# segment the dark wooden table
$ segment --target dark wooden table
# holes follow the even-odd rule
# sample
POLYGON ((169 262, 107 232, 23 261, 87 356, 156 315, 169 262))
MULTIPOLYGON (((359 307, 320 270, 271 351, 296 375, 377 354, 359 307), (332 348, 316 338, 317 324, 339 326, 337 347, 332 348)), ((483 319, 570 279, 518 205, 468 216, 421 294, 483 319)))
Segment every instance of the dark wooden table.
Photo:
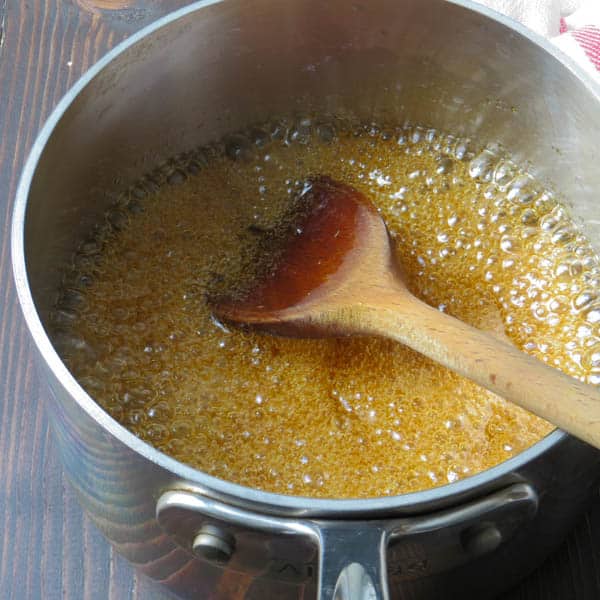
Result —
MULTIPOLYGON (((188 3, 183 0, 0 0, 0 401, 0 600, 19 599, 127 600, 132 599, 161 600, 169 597, 160 587, 134 572, 127 562, 118 556, 83 514, 63 476, 48 428, 42 402, 46 392, 43 384, 38 383, 31 365, 32 349, 17 303, 11 275, 9 227, 12 202, 22 165, 41 125, 62 95, 91 64, 128 35, 166 13, 188 3)), ((600 598, 600 497, 560 549, 504 600, 596 600, 600 598)))

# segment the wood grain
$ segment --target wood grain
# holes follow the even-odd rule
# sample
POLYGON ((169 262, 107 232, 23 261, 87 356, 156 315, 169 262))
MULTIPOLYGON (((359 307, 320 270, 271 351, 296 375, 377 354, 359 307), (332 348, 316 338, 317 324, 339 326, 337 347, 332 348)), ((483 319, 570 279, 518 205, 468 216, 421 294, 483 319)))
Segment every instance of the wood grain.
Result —
MULTIPOLYGON (((42 123, 63 94, 90 65, 129 34, 171 10, 189 3, 182 0, 95 1, 91 0, 0 0, 0 385, 0 599, 5 600, 107 600, 163 600, 169 597, 160 587, 135 573, 111 548, 83 514, 62 475, 42 406, 45 391, 32 369, 32 348, 17 306, 10 267, 9 228, 11 206, 22 165, 42 123)), ((597 600, 600 596, 600 499, 557 553, 505 600, 597 600)))
POLYGON ((67 0, 0 0, 0 242, 0 423, 0 472, 3 484, 0 490, 0 599, 48 599, 99 600, 160 599, 170 597, 152 582, 136 574, 126 562, 115 554, 95 528, 84 516, 73 494, 66 484, 48 432, 47 421, 41 405, 45 389, 39 386, 31 365, 32 349, 17 306, 10 268, 9 237, 10 209, 23 163, 40 127, 60 98, 82 73, 112 47, 131 33, 162 15, 187 3, 182 0, 122 3, 108 11, 105 3, 86 2, 86 7, 67 0))

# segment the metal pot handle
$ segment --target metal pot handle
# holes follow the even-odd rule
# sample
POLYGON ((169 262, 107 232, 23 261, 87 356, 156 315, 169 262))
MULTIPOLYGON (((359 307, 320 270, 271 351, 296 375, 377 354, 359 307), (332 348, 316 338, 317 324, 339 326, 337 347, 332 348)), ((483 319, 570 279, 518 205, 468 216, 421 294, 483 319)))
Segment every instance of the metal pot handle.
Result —
POLYGON ((386 553, 388 540, 388 535, 386 530, 375 525, 362 530, 351 523, 340 525, 331 525, 320 530, 319 589, 318 596, 319 600, 388 600, 386 553))
POLYGON ((455 507, 426 515, 367 521, 342 521, 276 517, 229 505, 192 490, 170 490, 163 493, 157 502, 156 516, 163 529, 181 545, 203 559, 238 571, 283 579, 300 585, 314 578, 314 550, 318 547, 318 600, 389 600, 386 557, 389 544, 429 539, 426 559, 415 561, 411 556, 404 560, 395 559, 392 567, 396 576, 411 579, 447 570, 495 550, 500 544, 516 533, 521 526, 536 514, 538 501, 536 491, 527 483, 517 483, 483 497, 455 507))
MULTIPOLYGON (((211 562, 224 564, 229 563, 232 556, 240 551, 229 532, 231 528, 264 533, 269 537, 283 534, 291 545, 297 545, 302 538, 319 547, 318 600, 388 600, 386 561, 386 551, 388 539, 388 529, 385 522, 374 521, 365 527, 366 522, 313 522, 263 515, 227 505, 195 493, 182 490, 169 490, 158 499, 156 515, 160 524, 179 544, 195 553, 198 557, 211 562), (205 524, 208 518, 212 524, 205 524)), ((284 572, 287 567, 279 565, 275 570, 284 572)))

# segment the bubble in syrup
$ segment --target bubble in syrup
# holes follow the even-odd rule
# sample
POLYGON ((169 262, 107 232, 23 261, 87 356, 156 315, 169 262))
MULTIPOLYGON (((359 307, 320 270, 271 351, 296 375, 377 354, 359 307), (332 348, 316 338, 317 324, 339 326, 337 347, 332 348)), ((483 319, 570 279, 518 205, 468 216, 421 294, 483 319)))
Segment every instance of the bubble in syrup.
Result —
POLYGON ((550 299, 547 304, 549 309, 553 312, 558 313, 567 310, 569 300, 564 296, 557 296, 550 299))
POLYGON ((114 209, 108 213, 107 218, 108 222, 116 232, 120 231, 128 224, 129 220, 129 216, 121 210, 114 209))
POLYGON ((503 252, 513 254, 519 252, 520 248, 519 243, 517 239, 509 235, 504 235, 501 239, 500 243, 500 247, 503 252))
POLYGON ((551 238, 552 243, 559 245, 563 245, 568 243, 574 240, 576 234, 574 230, 570 227, 563 227, 554 231, 551 238))
POLYGON ((500 160, 497 164, 494 170, 493 179, 496 185, 504 192, 516 175, 517 170, 514 164, 506 160, 500 160))
POLYGON ((569 268, 569 272, 574 278, 580 275, 583 271, 583 266, 581 262, 576 260, 570 263, 569 268))
POLYGON ((521 221, 524 225, 531 226, 538 224, 538 217, 536 213, 531 209, 525 209, 521 216, 521 221))
POLYGON ((540 220, 540 226, 543 231, 548 232, 552 232, 557 227, 560 222, 560 220, 553 212, 544 216, 540 220))
POLYGON ((457 481, 459 478, 459 474, 454 471, 450 469, 450 470, 447 471, 447 481, 451 483, 457 481))
POLYGON ((592 370, 596 373, 600 373, 600 343, 596 343, 585 350, 581 358, 582 364, 588 369, 592 370))
POLYGON ((469 166, 469 175, 473 178, 480 179, 487 182, 491 177, 492 173, 492 163, 495 157, 489 151, 485 150, 470 161, 469 166))
POLYGON ((597 303, 592 305, 585 309, 585 316, 587 321, 594 324, 600 322, 600 304, 597 303))
POLYGON ((312 122, 308 117, 300 120, 289 130, 287 137, 288 143, 299 143, 305 145, 309 143, 312 135, 312 122))
POLYGON ((167 182, 171 185, 181 185, 187 178, 186 173, 179 169, 175 169, 167 178, 167 182))
POLYGON ((228 137, 225 142, 226 155, 233 160, 238 160, 247 161, 251 159, 253 155, 251 142, 247 137, 241 134, 236 134, 228 137))
POLYGON ((317 126, 317 133, 320 139, 328 143, 334 141, 336 134, 335 126, 330 123, 322 123, 317 126))
POLYGON ((515 204, 524 205, 532 203, 537 192, 533 187, 533 183, 530 177, 526 176, 521 176, 514 179, 507 191, 507 199, 515 204))
POLYGON ((390 175, 385 175, 380 169, 376 169, 372 171, 368 175, 370 180, 375 182, 377 186, 382 187, 391 186, 391 179, 390 175))
POLYGON ((467 142, 463 141, 459 141, 456 145, 454 152, 455 158, 461 161, 468 157, 468 146, 467 142))
POLYGON ((338 400, 346 412, 351 412, 353 411, 352 407, 348 401, 342 396, 339 396, 338 400))
POLYGON ((287 135, 288 128, 287 124, 283 121, 272 121, 267 128, 269 132, 271 139, 279 141, 285 139, 287 135))
POLYGON ((270 134, 264 128, 260 127, 254 127, 250 130, 249 135, 250 139, 253 141, 254 145, 260 148, 265 147, 268 143, 270 138, 270 134))
POLYGON ((595 291, 591 290, 584 290, 575 297, 573 301, 573 308, 578 311, 581 311, 586 309, 597 299, 597 295, 595 291))
POLYGON ((421 141, 423 130, 419 127, 415 127, 409 134, 409 139, 413 144, 417 144, 421 141))
POLYGON ((144 433, 146 438, 152 443, 158 443, 165 438, 168 437, 168 428, 164 425, 160 423, 153 423, 146 426, 144 433))
POLYGON ((437 160, 436 174, 447 174, 451 172, 454 162, 448 157, 443 157, 437 160))

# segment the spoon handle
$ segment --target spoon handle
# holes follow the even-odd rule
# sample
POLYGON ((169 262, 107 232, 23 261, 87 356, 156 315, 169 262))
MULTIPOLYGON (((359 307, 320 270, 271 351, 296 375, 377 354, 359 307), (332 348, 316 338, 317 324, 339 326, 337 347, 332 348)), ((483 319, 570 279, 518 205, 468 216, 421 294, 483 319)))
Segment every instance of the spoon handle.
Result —
POLYGON ((397 340, 502 397, 519 405, 596 447, 600 448, 600 390, 573 378, 533 357, 526 354, 515 347, 429 306, 416 298, 403 294, 396 299, 382 298, 362 307, 366 313, 360 315, 365 333, 376 334, 397 340))

